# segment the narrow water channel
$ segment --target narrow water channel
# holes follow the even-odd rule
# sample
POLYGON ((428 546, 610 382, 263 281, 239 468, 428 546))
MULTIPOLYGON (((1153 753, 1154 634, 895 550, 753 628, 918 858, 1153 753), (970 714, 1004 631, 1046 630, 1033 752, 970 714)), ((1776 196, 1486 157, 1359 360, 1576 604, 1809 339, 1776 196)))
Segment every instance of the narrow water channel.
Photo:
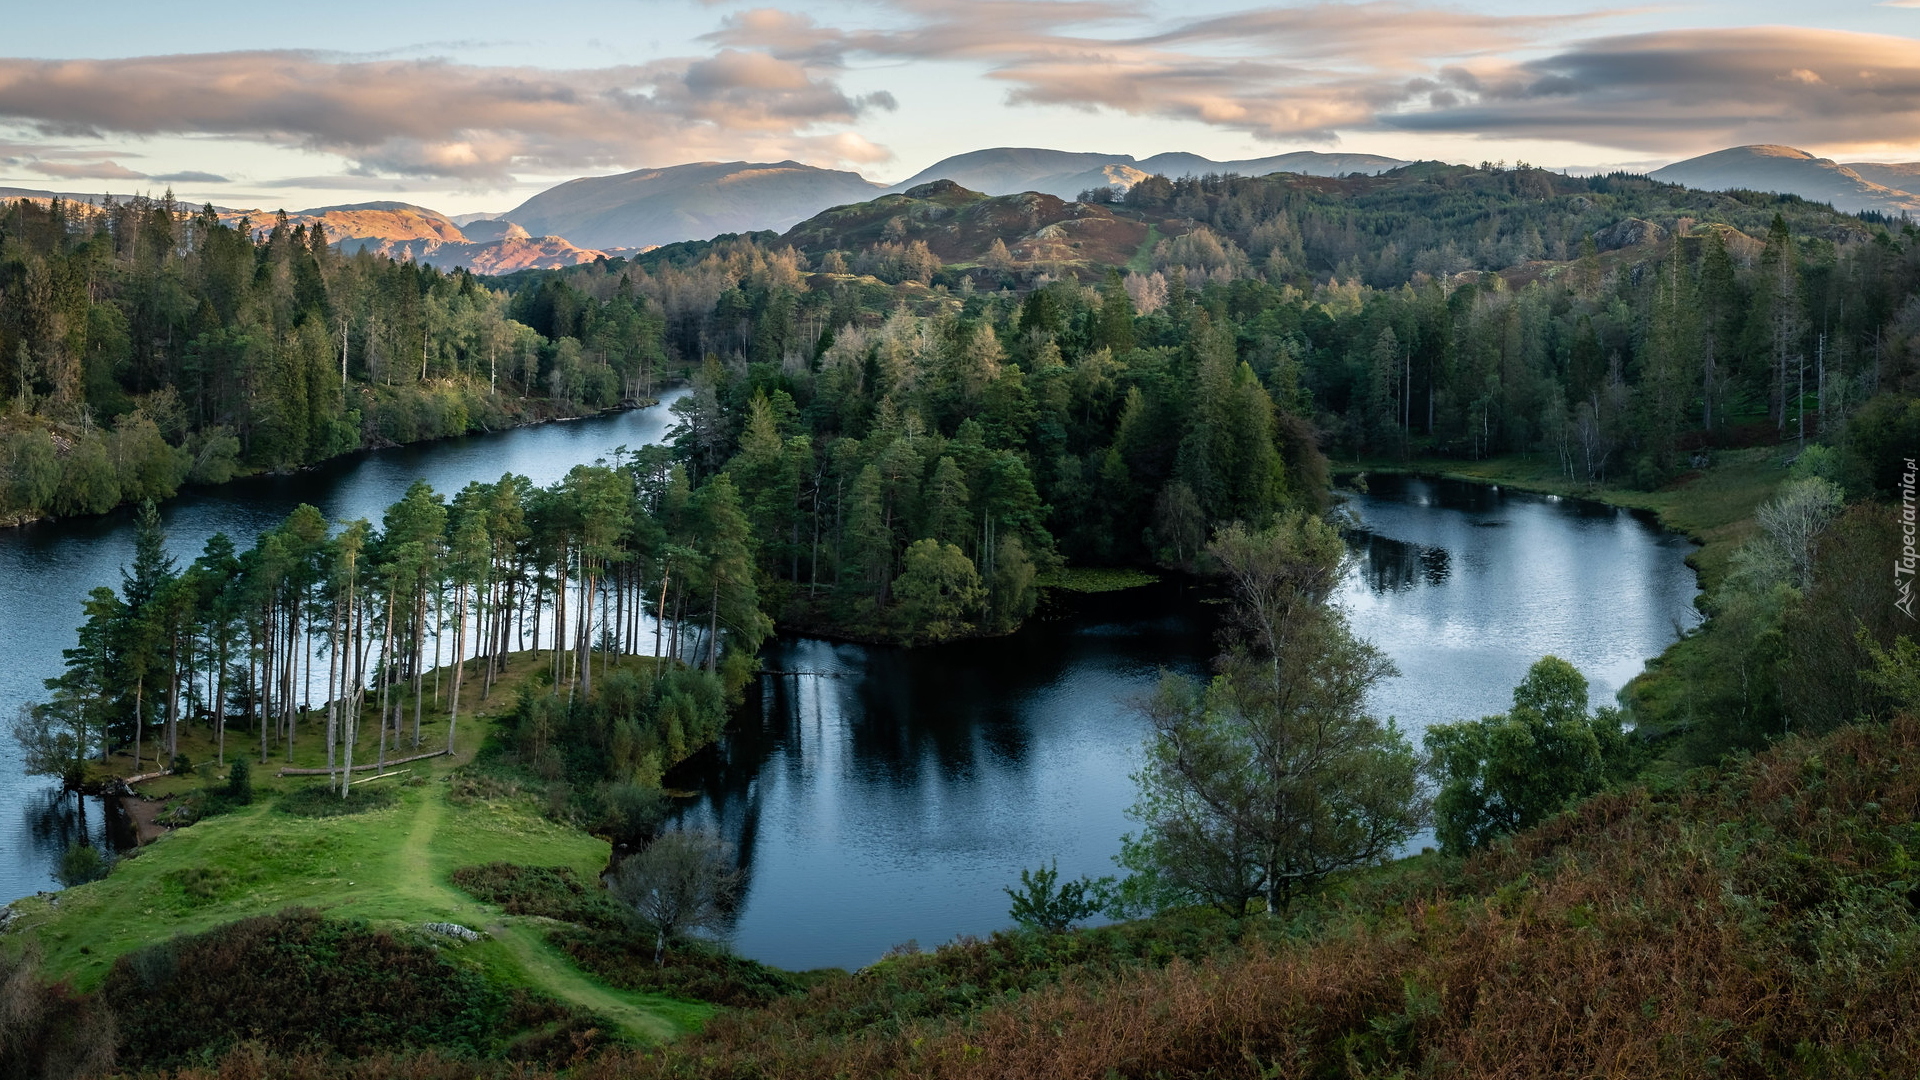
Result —
MULTIPOLYGON (((119 586, 122 567, 131 560, 135 530, 130 509, 101 517, 45 522, 0 532, 0 903, 58 886, 52 874, 62 851, 82 833, 108 845, 125 838, 112 830, 112 812, 101 800, 62 799, 53 783, 21 774, 19 748, 3 731, 23 704, 45 698, 44 680, 61 672, 61 650, 74 646, 83 597, 97 585, 119 586)), ((661 441, 674 419, 667 409, 685 390, 666 390, 660 404, 644 409, 363 453, 289 476, 251 478, 215 488, 190 491, 162 506, 169 551, 183 567, 199 555, 208 537, 223 531, 244 549, 304 501, 338 522, 364 517, 376 523, 416 478, 449 496, 471 481, 492 482, 510 471, 544 485, 561 478, 575 465, 610 457, 618 447, 634 448, 661 441)))

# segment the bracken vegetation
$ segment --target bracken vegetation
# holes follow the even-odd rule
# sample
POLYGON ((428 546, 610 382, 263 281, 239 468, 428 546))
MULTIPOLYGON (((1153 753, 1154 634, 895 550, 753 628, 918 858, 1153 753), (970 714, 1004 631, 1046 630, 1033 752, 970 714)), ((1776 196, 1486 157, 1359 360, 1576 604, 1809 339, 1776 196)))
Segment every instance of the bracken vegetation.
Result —
MULTIPOLYGON (((1600 796, 1524 835, 1464 861, 1432 856, 1348 881, 1285 917, 1239 920, 1198 912, 1066 935, 1016 931, 892 958, 760 1008, 717 1016, 703 1032, 656 1051, 612 1051, 574 1066, 569 1077, 1006 1077, 1587 1075, 1793 1077, 1905 1075, 1920 1066, 1920 1039, 1908 1021, 1920 974, 1912 852, 1920 806, 1920 722, 1907 719, 1801 739, 1658 791, 1639 786, 1600 796)), ((350 1077, 372 1080, 509 1074, 479 1063, 441 1058, 285 1059, 242 1048, 214 1066, 168 1072, 176 1080, 350 1077)))

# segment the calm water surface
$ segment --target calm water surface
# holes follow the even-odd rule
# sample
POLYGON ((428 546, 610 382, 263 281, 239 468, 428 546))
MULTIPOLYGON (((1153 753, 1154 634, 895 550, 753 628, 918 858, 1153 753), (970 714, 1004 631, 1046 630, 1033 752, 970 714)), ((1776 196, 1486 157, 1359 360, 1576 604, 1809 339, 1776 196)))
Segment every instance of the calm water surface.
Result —
MULTIPOLYGON (((99 842, 113 842, 111 813, 99 800, 62 799, 46 780, 21 776, 18 746, 3 733, 22 703, 46 698, 43 681, 61 671, 61 651, 74 645, 83 596, 96 585, 119 586, 121 567, 131 560, 135 530, 130 510, 103 517, 50 522, 0 532, 0 903, 57 886, 51 874, 60 854, 83 830, 99 842)), ((617 446, 636 447, 661 440, 672 419, 667 408, 684 390, 663 392, 661 404, 647 409, 371 452, 290 476, 255 478, 184 495, 162 506, 170 551, 183 566, 199 555, 207 538, 224 531, 243 549, 304 501, 338 521, 365 517, 374 523, 416 478, 449 496, 471 481, 493 482, 508 471, 550 484, 576 465, 612 455, 617 446)))
MULTIPOLYGON (((1030 625, 1011 638, 914 651, 792 639, 769 647, 766 667, 799 674, 762 676, 758 694, 719 746, 676 769, 668 783, 695 792, 680 813, 683 823, 715 827, 736 845, 747 877, 731 940, 743 954, 789 968, 866 965, 908 939, 929 947, 963 933, 983 934, 1009 924, 1005 887, 1021 870, 1056 859, 1064 876, 1112 874, 1147 725, 1134 704, 1165 669, 1201 675, 1214 651, 1219 608, 1193 587, 1169 584, 1084 599, 1062 617, 1030 625)), ((1358 563, 1340 593, 1358 631, 1387 650, 1403 673, 1377 690, 1373 708, 1396 719, 1415 741, 1428 724, 1503 711, 1529 664, 1548 651, 1569 659, 1591 678, 1595 703, 1603 703, 1693 620, 1694 576, 1683 562, 1692 545, 1628 511, 1465 484, 1387 477, 1351 503, 1362 524, 1349 535, 1358 563)))
MULTIPOLYGON (((1143 589, 1071 600, 1009 638, 912 651, 794 638, 769 645, 765 674, 723 741, 672 772, 683 824, 714 826, 736 845, 747 879, 731 936, 740 953, 787 967, 862 966, 909 939, 930 947, 962 933, 982 934, 1007 924, 1005 886, 1023 869, 1056 859, 1064 875, 1112 873, 1147 725, 1134 705, 1164 669, 1204 675, 1221 612, 1208 589, 1172 580, 1143 589)), ((1385 477, 1354 500, 1356 569, 1339 594, 1359 631, 1386 649, 1403 673, 1380 687, 1373 704, 1416 737, 1429 724, 1503 710, 1530 662, 1549 651, 1573 661, 1592 679, 1595 702, 1605 701, 1694 618, 1687 542, 1626 511, 1463 484, 1385 477)), ((670 417, 658 409, 373 453, 296 477, 255 480, 181 498, 164 509, 173 552, 185 563, 216 530, 246 544, 304 500, 337 519, 376 518, 418 476, 444 492, 512 470, 549 483, 573 465, 661 438, 670 417)), ((0 715, 37 696, 73 640, 80 599, 94 584, 115 583, 133 544, 129 515, 0 532, 0 715)), ((104 841, 109 821, 98 803, 79 811, 42 781, 18 776, 16 748, 0 742, 0 902, 52 886, 51 866, 81 829, 104 841)))

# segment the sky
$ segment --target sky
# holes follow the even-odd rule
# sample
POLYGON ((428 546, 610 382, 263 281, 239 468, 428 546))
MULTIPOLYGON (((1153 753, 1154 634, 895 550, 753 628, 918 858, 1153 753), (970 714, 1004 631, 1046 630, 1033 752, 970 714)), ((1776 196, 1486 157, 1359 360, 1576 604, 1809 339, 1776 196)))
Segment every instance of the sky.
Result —
POLYGON ((998 145, 1135 155, 1185 150, 1221 161, 1313 149, 1462 162, 1503 161, 1573 169, 1648 168, 1729 146, 1777 142, 1841 160, 1920 161, 1920 0, 1692 2, 1613 7, 1563 0, 1250 4, 1228 0, 533 0, 334 0, 324 7, 211 1, 164 6, 93 0, 84 15, 49 3, 12 5, 0 41, 0 186, 115 195, 172 189, 183 199, 237 208, 296 209, 397 198, 454 214, 503 211, 564 179, 705 160, 799 161, 895 183, 950 155, 998 145))

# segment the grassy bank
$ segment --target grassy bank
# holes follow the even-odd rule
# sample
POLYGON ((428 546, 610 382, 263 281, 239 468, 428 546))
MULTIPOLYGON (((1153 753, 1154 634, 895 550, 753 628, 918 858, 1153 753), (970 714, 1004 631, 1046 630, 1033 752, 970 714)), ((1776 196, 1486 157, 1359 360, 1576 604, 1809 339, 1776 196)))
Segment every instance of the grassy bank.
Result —
MULTIPOLYGON (((488 703, 471 689, 464 693, 455 753, 374 773, 372 750, 363 739, 357 756, 366 772, 355 784, 355 800, 381 788, 394 792, 381 807, 345 816, 313 817, 289 812, 282 805, 300 790, 325 786, 325 777, 277 777, 275 765, 255 766, 255 802, 167 834, 121 863, 107 879, 16 903, 12 938, 39 948, 45 973, 88 991, 100 983, 117 957, 156 941, 298 906, 416 936, 424 923, 449 921, 488 935, 468 945, 446 940, 442 952, 453 963, 480 971, 504 987, 532 990, 587 1009, 632 1039, 658 1041, 698 1027, 713 1010, 700 1003, 620 990, 584 974, 545 939, 551 921, 509 915, 452 887, 449 876, 460 867, 497 861, 564 866, 591 882, 608 863, 609 843, 544 817, 531 796, 494 785, 462 784, 457 774, 492 732, 492 715, 512 703, 525 681, 546 668, 547 653, 516 654, 488 703)), ((219 777, 170 776, 141 785, 154 796, 179 798, 219 777)), ((324 745, 316 735, 294 749, 294 766, 324 766, 324 745)), ((445 746, 445 709, 422 729, 424 749, 445 746)), ((228 755, 258 750, 229 732, 228 755)), ((182 749, 209 752, 201 732, 182 749)), ((410 740, 388 756, 413 754, 410 740)))

